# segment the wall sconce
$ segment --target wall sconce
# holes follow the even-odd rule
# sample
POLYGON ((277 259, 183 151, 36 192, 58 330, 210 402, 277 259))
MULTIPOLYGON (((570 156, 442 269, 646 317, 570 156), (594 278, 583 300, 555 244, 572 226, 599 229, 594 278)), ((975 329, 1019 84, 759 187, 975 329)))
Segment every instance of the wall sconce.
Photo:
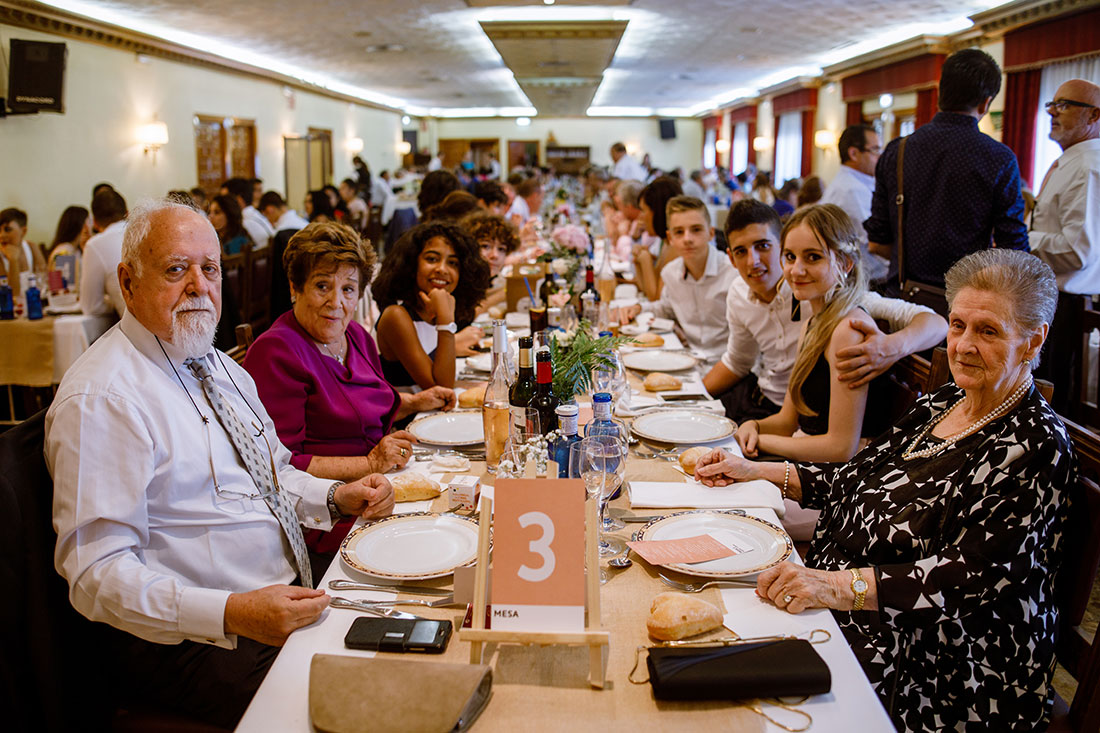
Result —
POLYGON ((527 127, 531 125, 531 119, 528 117, 517 117, 515 120, 515 124, 520 127, 527 127))
POLYGON ((408 115, 403 115, 401 119, 402 125, 406 126, 410 125, 411 121, 411 117, 408 115))
POLYGON ((626 143, 627 154, 633 156, 637 155, 640 150, 640 146, 636 143, 626 143))
POLYGON ((401 156, 406 155, 410 153, 412 149, 411 143, 407 140, 403 140, 397 143, 396 150, 401 156))
POLYGON ((814 146, 825 151, 832 149, 837 145, 837 139, 836 134, 831 130, 823 129, 815 131, 814 138, 814 146))
POLYGON ((152 153, 152 162, 155 165, 157 151, 169 141, 167 126, 165 122, 161 121, 154 121, 139 127, 137 136, 139 144, 143 145, 145 154, 152 153))
POLYGON ((758 136, 753 139, 753 149, 757 152, 763 152, 771 149, 772 145, 772 139, 764 136, 758 136))
POLYGON ((364 148, 364 142, 362 138, 358 137, 352 137, 347 140, 346 145, 347 151, 354 155, 360 154, 364 148))
POLYGON ((715 148, 716 152, 721 153, 725 153, 729 152, 731 145, 729 140, 723 139, 719 139, 715 141, 715 148))
POLYGON ((892 107, 894 100, 893 95, 889 93, 884 93, 879 96, 878 100, 880 108, 887 109, 892 107))

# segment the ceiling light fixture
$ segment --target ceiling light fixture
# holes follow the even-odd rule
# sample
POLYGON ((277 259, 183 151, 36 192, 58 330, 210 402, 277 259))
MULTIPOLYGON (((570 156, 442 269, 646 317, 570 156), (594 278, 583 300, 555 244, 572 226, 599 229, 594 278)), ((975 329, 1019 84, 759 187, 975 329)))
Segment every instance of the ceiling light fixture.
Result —
POLYGON ((402 124, 407 126, 411 123, 411 119, 409 115, 403 115, 401 119, 402 124))

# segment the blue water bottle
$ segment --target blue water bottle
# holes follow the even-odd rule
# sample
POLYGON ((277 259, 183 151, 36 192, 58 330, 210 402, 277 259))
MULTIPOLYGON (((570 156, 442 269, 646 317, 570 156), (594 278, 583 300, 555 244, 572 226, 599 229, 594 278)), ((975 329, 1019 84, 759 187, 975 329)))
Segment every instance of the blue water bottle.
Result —
POLYGON ((9 285, 7 277, 0 277, 0 320, 14 320, 14 306, 13 291, 9 285))
POLYGON ((35 320, 43 318, 43 311, 40 292, 37 286, 37 277, 33 274, 29 279, 29 285, 25 293, 27 313, 28 320, 35 320))
MULTIPOLYGON (((612 418, 612 397, 610 393, 600 392, 593 395, 593 418, 585 427, 585 437, 608 435, 618 438, 625 444, 628 436, 625 426, 619 421, 612 418)), ((609 499, 613 499, 619 496, 622 490, 620 486, 609 499)))
POLYGON ((551 457, 558 465, 558 478, 569 478, 570 460, 570 451, 572 446, 582 440, 578 434, 578 407, 574 404, 558 405, 555 411, 558 418, 559 429, 561 436, 554 441, 550 448, 551 452, 551 457))

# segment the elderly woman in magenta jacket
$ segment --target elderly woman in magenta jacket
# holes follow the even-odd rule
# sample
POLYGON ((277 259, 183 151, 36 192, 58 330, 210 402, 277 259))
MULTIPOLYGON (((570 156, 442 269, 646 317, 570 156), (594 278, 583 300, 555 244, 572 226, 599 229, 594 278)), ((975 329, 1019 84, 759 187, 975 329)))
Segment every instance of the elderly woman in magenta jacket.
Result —
MULTIPOLYGON (((454 391, 438 386, 413 394, 398 393, 384 379, 375 342, 352 317, 374 266, 374 251, 351 228, 331 222, 315 222, 293 236, 283 255, 292 295, 293 309, 280 317, 249 349, 243 364, 255 380, 259 395, 277 427, 279 438, 293 454, 292 463, 298 468, 320 477, 349 481, 370 473, 382 473, 404 467, 410 458, 415 437, 404 431, 390 432, 393 422, 418 411, 454 407, 454 391)), ((333 553, 351 527, 353 517, 340 521, 330 532, 307 531, 307 543, 314 552, 333 553)))

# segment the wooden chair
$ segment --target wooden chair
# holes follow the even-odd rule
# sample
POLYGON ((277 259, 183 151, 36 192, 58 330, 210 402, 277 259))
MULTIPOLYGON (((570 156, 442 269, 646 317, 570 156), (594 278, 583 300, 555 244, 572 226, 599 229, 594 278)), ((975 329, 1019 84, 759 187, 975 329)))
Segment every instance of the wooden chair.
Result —
POLYGON ((363 232, 363 236, 371 245, 374 249, 379 260, 383 256, 384 238, 384 231, 382 221, 382 206, 372 205, 370 209, 369 217, 363 232))
POLYGON ((246 321, 244 310, 247 302, 249 287, 249 271, 248 264, 249 250, 247 245, 243 250, 235 255, 222 255, 222 265, 225 287, 229 289, 234 297, 234 302, 238 304, 239 322, 246 321))
POLYGON ((225 353, 237 363, 242 364, 248 348, 254 340, 251 323, 242 323, 237 326, 235 330, 237 345, 225 353))
POLYGON ((1070 499, 1073 507, 1062 542, 1064 562, 1060 572, 1058 592, 1058 604, 1060 612, 1056 656, 1059 663, 1078 683, 1076 693, 1068 705, 1059 696, 1056 701, 1051 731, 1100 731, 1100 641, 1090 637, 1081 627, 1100 565, 1100 448, 1100 435, 1063 417, 1071 437, 1078 460, 1079 476, 1077 485, 1071 489, 1070 499))
MULTIPOLYGON (((1088 300, 1082 297, 1078 299, 1079 305, 1078 321, 1081 325, 1081 343, 1075 372, 1080 383, 1076 387, 1077 398, 1073 402, 1072 419, 1094 429, 1100 429, 1100 397, 1091 399, 1088 392, 1089 376, 1088 362, 1090 333, 1100 328, 1100 311, 1088 306, 1088 300)), ((1098 383, 1100 383, 1100 358, 1096 360, 1092 365, 1092 372, 1098 376, 1098 383)))
POLYGON ((246 304, 241 322, 251 324, 254 332, 261 333, 271 323, 271 292, 273 264, 272 259, 272 248, 270 243, 266 247, 250 250, 247 267, 249 284, 246 304))

